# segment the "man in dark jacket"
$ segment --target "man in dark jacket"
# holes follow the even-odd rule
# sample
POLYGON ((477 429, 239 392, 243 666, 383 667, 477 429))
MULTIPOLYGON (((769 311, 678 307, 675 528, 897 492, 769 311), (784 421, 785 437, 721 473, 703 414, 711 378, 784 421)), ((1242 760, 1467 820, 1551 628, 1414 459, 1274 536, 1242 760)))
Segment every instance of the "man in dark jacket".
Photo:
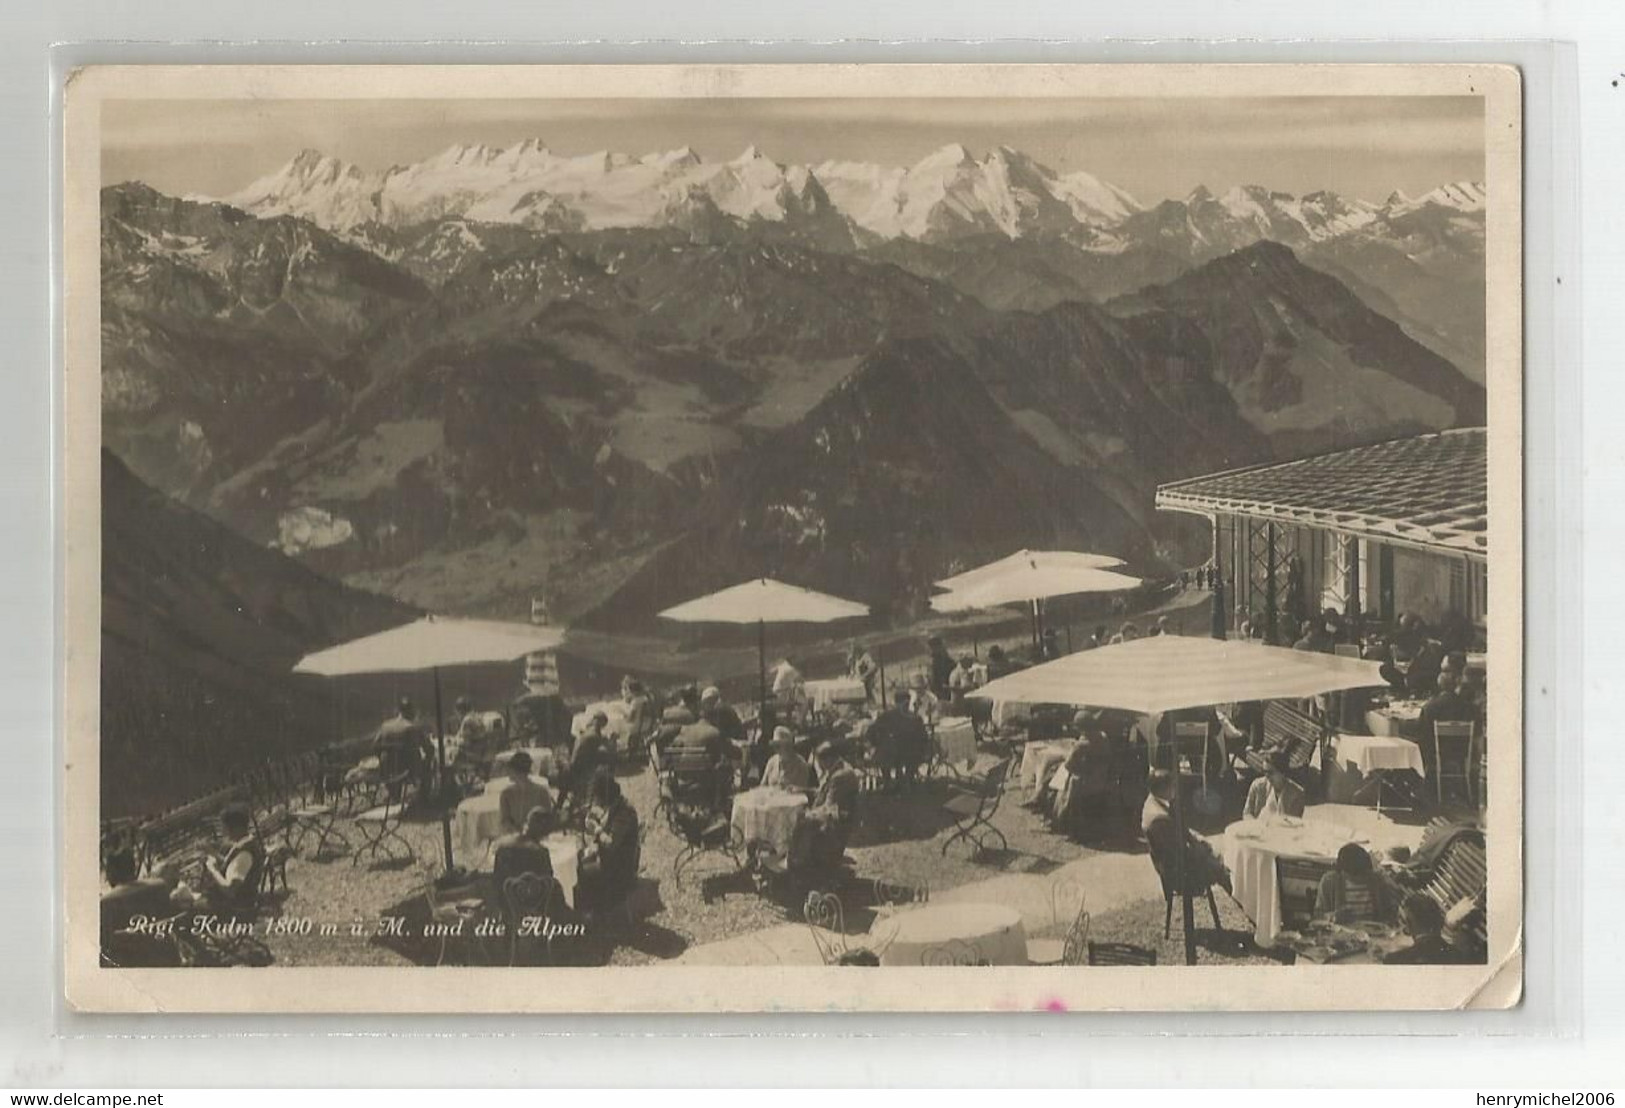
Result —
POLYGON ((741 742, 745 741, 745 730, 743 722, 735 709, 723 701, 719 690, 715 687, 707 687, 701 695, 700 706, 700 717, 717 729, 724 739, 731 743, 741 742))
POLYGON ((432 766, 432 748, 427 730, 418 722, 415 706, 409 698, 402 698, 398 703, 397 714, 380 725, 374 737, 372 746, 379 759, 380 771, 385 780, 389 780, 409 771, 422 787, 427 785, 432 766))
POLYGON ((927 640, 930 652, 930 689, 941 699, 945 701, 951 696, 950 680, 955 664, 953 659, 947 650, 944 642, 940 637, 934 636, 927 640))
POLYGON ((856 771, 841 759, 834 745, 826 741, 816 752, 820 783, 812 802, 794 834, 790 851, 791 869, 830 868, 840 865, 855 820, 860 784, 856 771))
POLYGON ((894 695, 894 704, 879 714, 865 736, 873 752, 873 757, 890 787, 899 786, 904 779, 914 780, 918 766, 930 758, 930 738, 921 719, 909 709, 910 695, 907 690, 898 690, 894 695))
POLYGON ((590 802, 587 818, 587 830, 590 840, 583 854, 578 884, 577 907, 586 912, 597 912, 620 903, 631 890, 636 881, 639 862, 639 820, 636 811, 625 799, 612 773, 602 767, 592 778, 588 791, 590 802))

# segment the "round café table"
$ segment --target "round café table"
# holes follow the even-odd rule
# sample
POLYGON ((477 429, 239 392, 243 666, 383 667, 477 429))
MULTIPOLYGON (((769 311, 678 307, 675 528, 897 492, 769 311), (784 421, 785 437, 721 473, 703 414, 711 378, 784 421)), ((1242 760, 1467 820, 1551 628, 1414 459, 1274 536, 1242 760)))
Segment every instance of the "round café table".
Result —
POLYGON ((935 736, 941 761, 948 766, 968 765, 975 762, 977 751, 974 725, 968 717, 954 717, 943 720, 936 729, 935 736))
POLYGON ((888 966, 921 966, 929 951, 966 945, 975 952, 976 959, 992 965, 1014 966, 1027 964, 1027 941, 1021 912, 1005 905, 971 902, 942 902, 906 910, 880 919, 871 927, 869 947, 879 953, 881 964, 888 966))
POLYGON ((1055 769, 1064 764, 1076 745, 1076 740, 1028 742, 1024 748, 1020 770, 1021 784, 1030 791, 1041 790, 1055 769))
POLYGON ((530 757, 532 764, 532 775, 539 777, 554 777, 557 772, 557 755, 553 749, 548 747, 526 747, 498 752, 493 758, 490 776, 492 781, 506 781, 508 763, 515 754, 522 751, 530 757))
POLYGON ((1225 832, 1223 858, 1232 878, 1232 895, 1255 925, 1255 941, 1259 947, 1267 949, 1275 946, 1282 924, 1276 863, 1282 857, 1309 860, 1333 866, 1340 848, 1355 839, 1353 831, 1345 827, 1312 821, 1292 820, 1244 820, 1232 824, 1225 832))
MULTIPOLYGON (((508 777, 494 778, 487 782, 481 794, 467 798, 458 804, 454 818, 454 837, 461 854, 466 858, 481 854, 489 843, 503 834, 499 795, 508 782, 508 777)), ((531 781, 547 788, 551 794, 551 786, 542 778, 532 775, 531 781)))
POLYGON ((829 711, 842 704, 862 704, 867 702, 868 694, 862 681, 855 678, 832 678, 806 681, 803 688, 814 711, 829 711))
POLYGON ((580 738, 585 732, 595 713, 603 712, 607 720, 603 733, 618 754, 626 754, 630 748, 632 722, 628 715, 629 707, 625 702, 617 699, 591 704, 573 717, 571 725, 572 741, 580 738))
MULTIPOLYGON (((455 818, 455 835, 462 862, 470 864, 484 854, 494 840, 502 835, 497 793, 487 793, 463 801, 458 807, 455 818)), ((543 844, 549 852, 554 873, 563 888, 567 903, 573 908, 579 875, 579 859, 580 847, 574 835, 567 832, 559 832, 544 838, 543 844)))
POLYGON ((796 828, 801 821, 810 801, 805 794, 774 787, 761 787, 737 794, 733 801, 731 824, 739 829, 746 846, 754 845, 776 857, 787 857, 796 828))

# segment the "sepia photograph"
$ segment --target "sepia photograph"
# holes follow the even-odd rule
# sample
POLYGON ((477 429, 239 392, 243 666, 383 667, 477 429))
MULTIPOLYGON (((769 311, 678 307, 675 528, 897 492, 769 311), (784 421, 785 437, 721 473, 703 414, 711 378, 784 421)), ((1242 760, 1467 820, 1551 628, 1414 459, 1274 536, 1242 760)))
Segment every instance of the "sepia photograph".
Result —
POLYGON ((1521 988, 1522 662, 1519 74, 1501 66, 115 67, 80 71, 68 89, 66 150, 67 935, 69 999, 87 1009, 462 1011, 1441 1008, 1515 1005, 1521 988))

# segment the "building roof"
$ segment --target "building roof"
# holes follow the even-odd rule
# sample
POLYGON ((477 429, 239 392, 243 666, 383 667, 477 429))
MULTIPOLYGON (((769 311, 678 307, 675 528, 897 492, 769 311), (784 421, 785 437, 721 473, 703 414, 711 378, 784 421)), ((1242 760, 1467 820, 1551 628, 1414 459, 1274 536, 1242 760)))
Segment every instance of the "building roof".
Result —
POLYGON ((1485 428, 1467 428, 1367 446, 1276 464, 1268 464, 1161 485, 1155 503, 1163 509, 1239 515, 1325 529, 1386 542, 1487 559, 1487 449, 1485 428))

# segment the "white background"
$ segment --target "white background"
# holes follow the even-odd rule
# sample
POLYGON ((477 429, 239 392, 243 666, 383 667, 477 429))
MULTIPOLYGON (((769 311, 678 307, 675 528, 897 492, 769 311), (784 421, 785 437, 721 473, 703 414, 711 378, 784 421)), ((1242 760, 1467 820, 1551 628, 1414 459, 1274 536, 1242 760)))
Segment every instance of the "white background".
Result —
MULTIPOLYGON (((1046 1084, 1434 1084, 1492 1089, 1610 1085, 1621 1071, 1621 764, 1622 680, 1621 462, 1625 455, 1619 352, 1625 349, 1619 197, 1625 177, 1625 8, 1616 0, 1524 0, 1454 4, 1375 0, 1324 5, 1298 0, 1115 4, 841 0, 775 6, 763 0, 658 5, 604 0, 572 6, 477 0, 422 5, 399 0, 84 2, 38 7, 8 0, 0 8, 0 373, 0 550, 10 571, 0 576, 0 989, 0 1087, 537 1083, 1046 1084), (51 43, 260 41, 241 60, 1116 60, 1522 60, 1530 77, 1527 235, 1529 410, 1530 1001, 1517 1013, 1474 1018, 1067 1017, 684 1020, 88 1019, 60 1011, 53 878, 55 796, 51 287, 51 43), (425 50, 332 44, 316 59, 276 43, 413 42, 555 44, 425 50)), ((62 60, 205 60, 202 49, 80 47, 62 60)))

